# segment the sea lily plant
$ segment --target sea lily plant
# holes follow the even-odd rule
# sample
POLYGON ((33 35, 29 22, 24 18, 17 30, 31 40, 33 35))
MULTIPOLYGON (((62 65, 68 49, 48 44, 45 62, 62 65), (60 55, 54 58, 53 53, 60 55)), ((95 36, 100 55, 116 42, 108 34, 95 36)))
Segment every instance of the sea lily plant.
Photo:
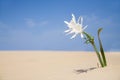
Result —
POLYGON ((87 29, 87 25, 85 26, 83 26, 83 17, 80 16, 76 22, 76 20, 74 14, 72 14, 72 20, 69 21, 71 22, 64 21, 67 25, 68 26, 68 30, 66 30, 64 31, 68 34, 74 34, 71 38, 71 39, 75 38, 78 34, 80 35, 82 39, 84 39, 86 44, 91 44, 94 49, 94 50, 96 53, 101 66, 102 67, 108 66, 107 65, 106 59, 104 51, 100 37, 100 33, 102 30, 102 28, 100 28, 98 29, 98 33, 97 34, 99 43, 100 49, 98 50, 95 44, 94 37, 89 34, 86 32, 85 31, 86 27, 87 29))

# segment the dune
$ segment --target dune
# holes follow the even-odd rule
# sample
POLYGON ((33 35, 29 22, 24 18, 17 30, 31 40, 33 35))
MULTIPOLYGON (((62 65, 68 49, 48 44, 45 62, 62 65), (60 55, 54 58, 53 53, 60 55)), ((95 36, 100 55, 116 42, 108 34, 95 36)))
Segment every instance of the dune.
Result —
POLYGON ((106 56, 108 64, 108 66, 104 68, 100 68, 99 66, 99 62, 95 53, 93 52, 84 52, 66 51, 0 51, 0 80, 120 80, 120 52, 106 52, 106 56))

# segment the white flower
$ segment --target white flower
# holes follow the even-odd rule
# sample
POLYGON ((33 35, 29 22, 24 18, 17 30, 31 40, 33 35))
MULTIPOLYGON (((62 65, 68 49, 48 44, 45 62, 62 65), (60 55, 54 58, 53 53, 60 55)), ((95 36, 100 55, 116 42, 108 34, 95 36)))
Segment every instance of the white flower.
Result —
POLYGON ((77 22, 76 21, 74 14, 72 14, 72 20, 70 22, 64 21, 68 26, 69 29, 64 32, 67 32, 69 34, 75 33, 74 34, 71 38, 71 39, 75 38, 77 34, 80 34, 82 39, 84 36, 83 37, 83 32, 86 28, 88 26, 83 27, 83 18, 81 17, 80 16, 77 22))

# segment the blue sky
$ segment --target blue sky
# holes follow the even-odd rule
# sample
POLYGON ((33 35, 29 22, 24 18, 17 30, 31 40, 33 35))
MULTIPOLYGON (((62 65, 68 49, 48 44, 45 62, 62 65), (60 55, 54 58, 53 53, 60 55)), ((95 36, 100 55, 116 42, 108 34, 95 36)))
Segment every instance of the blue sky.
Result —
POLYGON ((72 51, 92 51, 93 49, 91 45, 84 44, 84 40, 81 39, 79 35, 74 39, 70 40, 71 35, 66 36, 64 32, 66 29, 67 31, 67 25, 63 22, 66 21, 70 21, 71 19, 71 14, 74 13, 77 19, 79 16, 83 16, 84 20, 84 25, 88 25, 88 26, 85 31, 89 33, 94 36, 97 46, 98 48, 99 46, 97 40, 97 29, 101 27, 103 28, 103 30, 101 34, 101 37, 105 51, 120 51, 120 23, 120 1, 118 0, 0 0, 0 50, 51 50, 72 51))

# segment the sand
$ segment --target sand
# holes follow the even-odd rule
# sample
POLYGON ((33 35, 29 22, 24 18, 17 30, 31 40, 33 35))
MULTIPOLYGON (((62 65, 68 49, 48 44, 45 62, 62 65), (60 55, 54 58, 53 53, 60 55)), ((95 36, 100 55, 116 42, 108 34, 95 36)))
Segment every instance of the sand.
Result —
POLYGON ((108 66, 104 68, 99 68, 91 70, 89 70, 88 69, 96 67, 98 67, 98 65, 97 65, 99 62, 94 52, 85 52, 61 51, 0 51, 0 80, 120 80, 120 52, 106 52, 107 62, 108 60, 108 66), (82 69, 83 70, 87 70, 89 71, 81 73, 79 72, 75 72, 80 70, 82 69))

